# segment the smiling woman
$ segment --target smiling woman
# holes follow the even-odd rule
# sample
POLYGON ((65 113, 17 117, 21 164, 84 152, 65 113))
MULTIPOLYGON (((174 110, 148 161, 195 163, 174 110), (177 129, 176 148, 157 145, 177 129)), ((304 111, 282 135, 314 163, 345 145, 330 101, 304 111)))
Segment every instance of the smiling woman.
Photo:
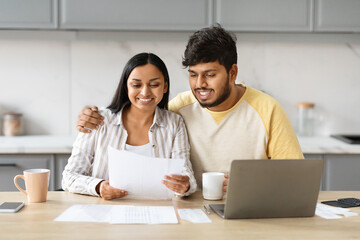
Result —
POLYGON ((72 154, 63 173, 63 189, 71 192, 92 195, 99 195, 105 199, 121 198, 127 195, 126 189, 117 189, 110 186, 108 179, 108 157, 107 150, 109 146, 121 150, 125 150, 152 157, 173 158, 177 159, 181 158, 186 160, 182 175, 163 176, 170 181, 163 181, 164 185, 178 194, 188 195, 196 190, 196 183, 189 158, 190 152, 189 142, 184 122, 180 116, 166 110, 169 96, 169 76, 164 62, 156 55, 149 53, 140 53, 131 58, 125 66, 119 84, 112 101, 108 108, 99 112, 104 118, 104 124, 98 130, 94 130, 89 134, 79 134, 73 146, 72 154))
POLYGON ((163 98, 163 96, 168 90, 168 81, 165 81, 162 72, 155 66, 151 64, 147 64, 145 65, 136 67, 131 73, 128 79, 127 85, 128 89, 128 96, 131 103, 132 107, 140 109, 147 110, 153 112, 155 107, 158 105, 163 98))

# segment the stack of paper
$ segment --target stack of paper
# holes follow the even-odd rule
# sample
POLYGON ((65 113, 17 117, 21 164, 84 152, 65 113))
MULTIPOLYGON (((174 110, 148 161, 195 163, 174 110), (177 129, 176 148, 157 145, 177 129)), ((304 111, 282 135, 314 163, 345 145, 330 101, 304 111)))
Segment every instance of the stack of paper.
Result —
POLYGON ((351 216, 358 216, 358 213, 351 212, 350 209, 330 206, 324 204, 320 204, 318 202, 315 213, 316 215, 326 219, 338 219, 343 217, 341 215, 348 217, 351 216))
POLYGON ((174 208, 171 206, 142 206, 120 205, 101 205, 90 204, 86 205, 74 205, 66 210, 53 221, 68 222, 108 222, 112 224, 174 224, 178 223, 178 222, 174 208))

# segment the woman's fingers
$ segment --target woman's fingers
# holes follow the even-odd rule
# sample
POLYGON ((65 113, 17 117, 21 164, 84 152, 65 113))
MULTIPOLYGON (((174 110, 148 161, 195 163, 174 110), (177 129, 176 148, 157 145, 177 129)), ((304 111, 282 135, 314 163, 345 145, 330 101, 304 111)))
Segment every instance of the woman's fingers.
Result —
POLYGON ((109 181, 103 181, 100 186, 100 194, 103 199, 108 200, 114 199, 116 198, 120 198, 128 195, 127 191, 120 189, 115 188, 110 186, 109 181))

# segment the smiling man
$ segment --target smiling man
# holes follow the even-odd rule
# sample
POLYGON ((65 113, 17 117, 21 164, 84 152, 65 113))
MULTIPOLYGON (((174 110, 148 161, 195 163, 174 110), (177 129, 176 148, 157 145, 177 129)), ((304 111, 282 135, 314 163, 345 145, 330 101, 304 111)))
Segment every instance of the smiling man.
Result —
MULTIPOLYGON (((169 104, 169 110, 180 114, 184 118, 190 140, 191 150, 191 160, 198 185, 201 186, 201 173, 212 171, 229 172, 231 160, 238 159, 295 159, 304 158, 295 133, 283 109, 275 99, 268 95, 245 85, 235 83, 238 71, 237 62, 236 37, 219 26, 214 26, 199 30, 190 37, 184 54, 183 65, 188 68, 191 91, 180 93, 169 104)), ((88 132, 82 127, 96 128, 100 117, 96 112, 97 108, 84 108, 82 114, 79 115, 78 126, 79 131, 88 132)), ((226 182, 223 190, 226 190, 226 182)))

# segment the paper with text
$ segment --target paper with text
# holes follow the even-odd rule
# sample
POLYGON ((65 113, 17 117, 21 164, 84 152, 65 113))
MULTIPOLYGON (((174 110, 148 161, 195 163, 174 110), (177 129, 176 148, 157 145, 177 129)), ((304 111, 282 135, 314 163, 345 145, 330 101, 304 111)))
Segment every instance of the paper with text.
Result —
POLYGON ((122 205, 106 205, 86 204, 82 205, 80 204, 76 204, 71 206, 56 218, 53 220, 59 222, 107 222, 113 224, 174 224, 178 223, 174 207, 170 206, 144 206, 122 205))
POLYGON ((176 174, 181 174, 184 167, 185 159, 154 158, 141 155, 126 151, 119 150, 109 147, 108 150, 108 158, 109 180, 111 186, 120 189, 126 190, 129 196, 133 196, 156 199, 172 199, 174 192, 169 189, 162 184, 161 181, 165 175, 176 174))
POLYGON ((123 205, 115 207, 111 213, 110 223, 113 224, 174 224, 178 223, 178 222, 174 208, 171 206, 140 206, 123 205))

